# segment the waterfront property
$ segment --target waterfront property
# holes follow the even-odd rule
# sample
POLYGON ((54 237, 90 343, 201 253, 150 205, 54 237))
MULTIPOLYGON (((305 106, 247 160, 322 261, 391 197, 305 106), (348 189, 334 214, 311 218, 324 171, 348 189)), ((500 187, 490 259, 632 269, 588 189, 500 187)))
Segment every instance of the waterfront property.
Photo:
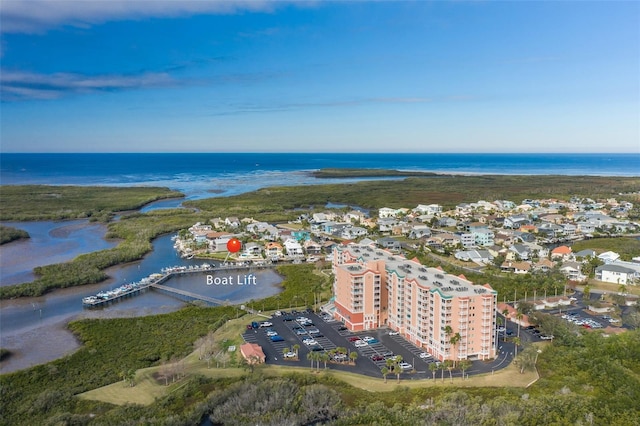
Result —
POLYGON ((439 360, 492 359, 496 354, 496 292, 488 285, 475 285, 463 276, 450 275, 437 268, 429 268, 422 265, 416 260, 408 260, 402 256, 368 246, 350 244, 335 247, 333 257, 335 318, 344 322, 350 330, 366 330, 385 326, 397 331, 409 341, 424 349, 439 360))

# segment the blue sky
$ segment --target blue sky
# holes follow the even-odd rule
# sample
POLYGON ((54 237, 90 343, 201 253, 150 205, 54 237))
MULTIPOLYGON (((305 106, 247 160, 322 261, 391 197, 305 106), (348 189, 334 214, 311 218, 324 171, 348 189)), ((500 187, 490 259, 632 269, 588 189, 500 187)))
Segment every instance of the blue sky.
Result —
POLYGON ((1 152, 640 152, 640 3, 633 1, 500 2, 461 1, 319 2, 253 1, 1 1, 1 23, 1 152))

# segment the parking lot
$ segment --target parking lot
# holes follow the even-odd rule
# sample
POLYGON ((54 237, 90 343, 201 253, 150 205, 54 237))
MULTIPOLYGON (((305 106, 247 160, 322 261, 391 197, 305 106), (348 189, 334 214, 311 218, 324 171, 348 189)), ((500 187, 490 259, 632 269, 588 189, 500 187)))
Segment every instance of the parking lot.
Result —
MULTIPOLYGON (((404 363, 400 379, 422 379, 433 378, 428 365, 436 360, 397 334, 389 333, 389 329, 378 329, 354 333, 347 330, 342 323, 333 319, 328 316, 307 311, 301 312, 286 312, 282 311, 280 315, 267 318, 261 323, 250 325, 243 335, 245 341, 259 344, 263 349, 268 364, 291 365, 309 367, 310 363, 306 355, 311 351, 329 352, 341 348, 345 349, 334 355, 333 362, 327 363, 327 368, 358 373, 374 377, 381 377, 381 369, 386 366, 387 358, 400 355, 404 363), (347 362, 352 351, 359 355, 354 366, 347 362), (286 352, 293 351, 294 345, 298 345, 298 359, 289 354, 285 357, 286 352)), ((490 362, 475 361, 474 366, 466 372, 470 374, 485 372, 506 366, 505 359, 490 362)), ((461 373, 454 371, 454 376, 461 373)))

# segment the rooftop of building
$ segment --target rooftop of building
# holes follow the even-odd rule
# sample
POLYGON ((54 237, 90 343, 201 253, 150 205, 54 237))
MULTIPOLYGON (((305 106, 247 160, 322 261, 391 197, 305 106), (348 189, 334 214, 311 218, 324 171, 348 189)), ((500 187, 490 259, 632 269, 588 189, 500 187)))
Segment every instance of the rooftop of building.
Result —
MULTIPOLYGON (((352 257, 356 258, 361 262, 384 260, 387 273, 393 273, 409 281, 414 281, 422 287, 429 288, 432 292, 437 291, 444 297, 475 296, 485 294, 497 294, 488 284, 478 285, 468 280, 463 275, 458 276, 449 274, 438 268, 422 266, 417 260, 409 260, 400 255, 396 255, 384 250, 355 244, 346 246, 341 246, 340 250, 349 252, 352 257)), ((360 263, 336 265, 352 273, 364 273, 368 268, 360 263)))

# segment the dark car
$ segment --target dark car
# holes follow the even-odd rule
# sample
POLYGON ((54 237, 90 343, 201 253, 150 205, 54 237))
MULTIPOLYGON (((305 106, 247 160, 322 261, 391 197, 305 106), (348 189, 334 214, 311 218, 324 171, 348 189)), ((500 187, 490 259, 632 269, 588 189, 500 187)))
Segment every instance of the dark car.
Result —
POLYGON ((286 340, 282 337, 278 335, 274 335, 276 336, 271 336, 270 338, 272 342, 278 342, 286 340))
POLYGON ((340 331, 345 331, 349 329, 345 326, 341 326, 337 329, 340 331))
POLYGON ((385 359, 384 356, 376 354, 376 355, 371 356, 371 359, 374 361, 381 361, 385 359))

